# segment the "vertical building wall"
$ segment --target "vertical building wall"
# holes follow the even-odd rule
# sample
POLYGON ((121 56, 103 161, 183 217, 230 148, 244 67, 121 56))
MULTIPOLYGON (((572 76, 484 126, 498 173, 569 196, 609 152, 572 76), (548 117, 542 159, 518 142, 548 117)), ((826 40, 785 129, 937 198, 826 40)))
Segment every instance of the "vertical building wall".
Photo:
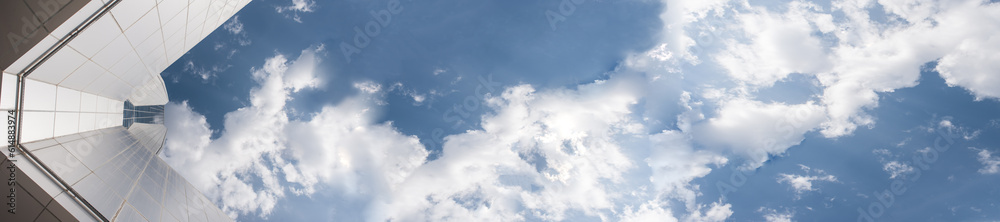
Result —
MULTIPOLYGON (((57 52, 27 77, 31 79, 124 102, 134 95, 142 95, 132 100, 138 105, 162 105, 168 101, 160 72, 193 47, 250 1, 244 0, 123 0, 107 14, 96 20, 65 47, 57 52)), ((53 32, 12 65, 3 71, 9 74, 18 74, 39 55, 67 34, 62 32, 53 32)), ((93 0, 86 4, 80 11, 60 27, 74 27, 100 8, 105 1, 93 0)))
MULTIPOLYGON (((231 221, 228 217, 156 155, 155 148, 162 146, 164 125, 136 123, 129 129, 119 126, 32 142, 23 145, 55 174, 73 188, 82 197, 107 219, 113 221, 231 221)), ((45 184, 31 196, 57 197, 61 195, 68 195, 66 190, 60 188, 54 184, 45 184)), ((45 180, 45 175, 40 171, 22 170, 22 181, 29 178, 33 181, 45 180)), ((95 220, 78 207, 59 212, 68 212, 81 221, 95 220)), ((54 198, 58 206, 73 207, 74 203, 69 198, 54 198)), ((23 198, 19 201, 29 201, 30 199, 23 198)))
MULTIPOLYGON (((154 107, 166 104, 168 99, 161 72, 247 4, 250 0, 52 0, 78 6, 75 15, 59 15, 65 22, 32 29, 45 31, 35 36, 37 44, 29 48, 18 48, 24 52, 4 69, 0 86, 0 111, 18 110, 22 117, 20 121, 21 146, 34 158, 18 156, 9 161, 16 161, 28 188, 20 190, 44 207, 34 220, 47 221, 46 212, 62 220, 67 214, 83 221, 98 220, 91 212, 97 212, 110 221, 228 221, 226 215, 155 155, 163 145, 166 129, 161 123, 133 120, 130 126, 124 126, 126 101, 135 106, 154 107), (68 44, 51 54, 20 82, 17 75, 24 75, 32 63, 66 40, 68 44), (87 20, 107 6, 116 3, 115 7, 95 20, 87 20), (82 24, 90 24, 70 41, 69 33, 82 24), (19 84, 23 84, 23 96, 17 97, 19 84), (77 201, 74 192, 85 201, 77 201), (18 99, 25 103, 17 108, 18 99)), ((48 1, 14 1, 8 2, 29 4, 48 1)), ((4 8, 0 10, 6 12, 12 8, 4 8)))
MULTIPOLYGON (((65 36, 72 28, 61 25, 80 10, 89 0, 8 0, 0 2, 0 33, 5 41, 0 42, 0 69, 7 69, 14 61, 23 56, 32 57, 37 57, 41 52, 28 53, 29 49, 43 40, 51 40, 48 36, 65 36)), ((77 20, 75 24, 80 24, 77 20)))
MULTIPOLYGON (((108 13, 94 21, 65 47, 55 53, 27 77, 25 88, 24 122, 21 141, 26 142, 120 125, 123 103, 127 100, 138 106, 165 104, 168 100, 161 72, 247 4, 250 0, 122 0, 108 13)), ((16 76, 40 55, 106 4, 110 0, 94 0, 85 3, 74 3, 83 7, 63 23, 4 71, 0 109, 9 110, 14 108, 16 76)))

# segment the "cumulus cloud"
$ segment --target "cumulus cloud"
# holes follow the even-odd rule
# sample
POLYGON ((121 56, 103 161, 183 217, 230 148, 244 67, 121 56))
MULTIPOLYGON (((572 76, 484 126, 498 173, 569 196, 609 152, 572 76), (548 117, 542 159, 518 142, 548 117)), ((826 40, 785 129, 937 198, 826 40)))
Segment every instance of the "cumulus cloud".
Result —
POLYGON ((790 147, 798 144, 804 139, 803 135, 819 126, 825 119, 822 107, 812 103, 790 105, 779 103, 767 103, 741 98, 721 102, 721 106, 717 111, 717 116, 695 125, 693 130, 695 137, 700 143, 713 147, 722 147, 744 156, 751 160, 748 164, 755 169, 768 159, 768 155, 779 155, 790 147))
POLYGON ((807 175, 784 174, 784 173, 779 174, 778 183, 786 183, 790 185, 796 193, 797 197, 803 193, 809 191, 815 191, 819 188, 814 188, 812 184, 816 181, 838 182, 836 177, 828 174, 824 171, 819 169, 814 170, 804 165, 799 164, 801 168, 807 175))
MULTIPOLYGON (((707 2, 697 10, 686 13, 674 12, 672 16, 662 16, 667 25, 664 44, 651 50, 644 61, 668 60, 673 61, 687 61, 695 65, 702 60, 684 58, 711 57, 716 64, 725 70, 738 92, 750 93, 761 87, 767 87, 796 73, 815 77, 823 88, 819 97, 821 106, 826 110, 827 120, 820 126, 822 134, 832 138, 851 134, 858 126, 871 126, 876 120, 865 112, 878 106, 879 94, 917 85, 924 63, 938 61, 937 69, 949 85, 964 87, 980 98, 996 98, 1000 93, 990 84, 1000 80, 989 74, 1000 58, 995 56, 997 42, 996 33, 1000 32, 1000 21, 1000 6, 977 0, 957 1, 834 1, 829 9, 802 1, 791 1, 781 7, 770 8, 737 1, 730 4, 719 5, 714 2, 707 2), (877 6, 881 6, 890 22, 880 24, 871 12, 877 6), (970 24, 985 24, 970 28, 970 24)), ((667 6, 684 4, 667 0, 667 6)), ((671 10, 684 10, 683 6, 671 10)))
POLYGON ((703 221, 722 221, 732 214, 729 203, 700 204, 694 200, 701 194, 690 181, 707 175, 713 167, 725 164, 728 159, 714 152, 696 149, 685 132, 671 130, 647 135, 644 125, 634 119, 633 109, 643 91, 642 80, 624 75, 568 89, 537 90, 529 85, 510 86, 500 95, 488 97, 481 105, 492 109, 493 113, 482 117, 481 129, 446 137, 440 158, 427 162, 428 152, 417 137, 400 133, 388 122, 376 123, 374 115, 383 87, 377 83, 365 81, 353 84, 361 94, 311 114, 309 120, 289 120, 285 106, 294 91, 314 88, 315 72, 296 72, 297 67, 316 63, 323 47, 306 48, 293 62, 281 53, 267 59, 262 66, 252 69, 252 76, 259 85, 250 92, 251 104, 225 115, 225 131, 214 141, 204 117, 182 102, 168 104, 170 132, 163 158, 173 166, 184 166, 180 172, 206 194, 221 203, 223 210, 232 216, 252 214, 267 217, 280 199, 290 194, 307 196, 322 192, 366 207, 360 212, 339 212, 347 217, 378 221, 386 219, 421 220, 522 220, 531 219, 562 220, 575 217, 568 212, 582 212, 585 217, 636 218, 672 215, 671 201, 680 201, 686 210, 664 220, 703 221))
MULTIPOLYGON (((865 112, 878 106, 879 94, 917 85, 922 64, 940 59, 936 68, 950 85, 965 87, 978 97, 996 97, 988 72, 997 63, 989 45, 995 43, 996 27, 970 28, 966 25, 995 20, 999 6, 978 1, 932 1, 911 4, 895 1, 836 1, 827 8, 799 1, 781 5, 780 10, 753 5, 745 1, 665 1, 661 42, 648 51, 634 54, 609 79, 565 89, 537 89, 530 85, 515 85, 481 103, 492 113, 482 116, 478 129, 445 137, 440 158, 427 162, 427 152, 416 137, 395 131, 391 122, 377 123, 372 115, 382 103, 376 97, 386 90, 377 82, 352 83, 361 94, 325 108, 302 121, 290 121, 284 106, 294 92, 320 87, 315 68, 324 50, 322 46, 308 49, 292 62, 283 55, 275 55, 251 73, 259 85, 251 93, 251 105, 227 114, 222 136, 212 141, 203 118, 183 103, 169 105, 168 124, 175 133, 169 134, 165 159, 174 166, 188 165, 182 173, 194 184, 221 203, 230 215, 255 213, 266 217, 286 191, 301 196, 327 191, 365 207, 358 212, 337 212, 369 220, 567 220, 582 216, 612 220, 719 221, 733 214, 730 205, 721 201, 706 204, 695 201, 701 192, 690 182, 709 174, 713 168, 731 163, 733 155, 746 159, 746 167, 755 168, 801 142, 810 131, 832 138, 850 135, 858 126, 870 126, 876 120, 865 112), (757 90, 773 86, 795 73, 817 81, 818 93, 801 102, 768 101, 756 97, 757 90), (664 128, 650 129, 646 113, 635 113, 636 104, 676 104, 681 110, 664 128), (877 3, 897 22, 877 24, 869 14, 877 3), (726 76, 726 80, 707 80, 700 75, 726 76), (675 203, 683 204, 683 211, 673 211, 675 203), (642 77, 630 77, 628 73, 647 73, 642 77), (660 93, 664 87, 675 91, 660 93)), ((836 182, 836 177, 804 167, 805 175, 782 174, 778 182, 787 183, 798 193, 815 190, 814 181, 836 182)), ((295 0, 292 5, 275 8, 301 23, 297 13, 312 12, 315 2, 295 0)), ((893 179, 914 169, 897 161, 882 161, 893 179)), ((790 214, 775 214, 774 221, 790 220, 790 214)))
POLYGON ((501 95, 488 98, 486 104, 494 109, 495 113, 482 117, 481 129, 446 137, 441 157, 419 167, 394 192, 379 199, 369 212, 370 219, 379 221, 392 218, 406 220, 526 220, 530 219, 565 220, 569 211, 576 211, 590 217, 633 219, 655 217, 665 220, 713 221, 727 218, 731 213, 728 204, 714 203, 710 205, 694 204, 690 181, 712 171, 705 164, 724 163, 724 158, 691 150, 689 146, 670 143, 679 138, 673 133, 645 135, 642 125, 633 120, 630 107, 638 102, 636 82, 623 77, 579 86, 577 90, 560 89, 537 92, 531 85, 521 85, 508 88, 501 95), (655 201, 659 196, 691 203, 687 214, 675 218, 667 204, 655 201), (623 146, 623 138, 644 138, 641 146, 623 146), (673 162, 688 157, 703 159, 696 162, 673 162), (636 160, 643 157, 642 153, 652 153, 644 163, 636 160), (647 201, 636 201, 626 197, 635 195, 647 201), (654 190, 637 189, 653 184, 654 190), (606 215, 608 210, 624 213, 606 215))
MULTIPOLYGON (((223 210, 231 215, 254 213, 264 217, 270 214, 278 199, 285 196, 285 183, 294 183, 298 186, 294 191, 301 193, 311 192, 315 181, 327 179, 328 172, 314 172, 302 169, 319 167, 296 165, 314 163, 307 160, 303 163, 298 162, 301 158, 286 160, 286 156, 301 157, 301 152, 296 152, 298 143, 320 142, 295 139, 291 144, 287 132, 314 125, 330 127, 347 127, 351 129, 369 127, 379 133, 389 133, 384 138, 406 138, 386 129, 387 125, 366 125, 364 117, 355 121, 330 122, 329 118, 323 118, 328 112, 363 113, 368 108, 349 101, 339 105, 325 108, 313 121, 305 123, 289 121, 285 106, 292 92, 316 86, 316 73, 311 70, 319 60, 314 55, 323 52, 323 46, 305 49, 295 61, 288 61, 282 53, 268 58, 263 66, 251 69, 253 78, 259 85, 250 91, 250 106, 225 114, 224 130, 216 140, 210 140, 211 133, 204 117, 190 109, 186 103, 171 103, 166 106, 168 134, 163 155, 164 160, 177 168, 192 184, 212 198, 221 202, 223 210)), ((356 136, 345 135, 350 138, 360 138, 356 136)))
POLYGON ((763 9, 753 8, 751 13, 736 15, 737 23, 749 37, 749 44, 741 43, 735 39, 726 39, 727 50, 722 53, 714 55, 719 64, 726 69, 731 77, 742 83, 757 86, 768 86, 792 73, 815 73, 828 70, 832 64, 818 37, 811 33, 818 31, 825 33, 833 31, 832 15, 817 13, 818 6, 810 3, 791 2, 789 12, 782 14, 773 13, 763 9))
MULTIPOLYGON (((830 139, 852 134, 859 127, 872 127, 876 119, 867 112, 878 107, 881 94, 917 85, 922 71, 937 70, 950 86, 963 87, 979 98, 995 98, 999 93, 990 84, 998 79, 989 74, 1000 58, 995 56, 996 34, 1000 31, 998 19, 1000 5, 978 0, 950 1, 835 1, 828 6, 801 1, 791 1, 770 6, 756 5, 746 1, 666 1, 661 18, 664 25, 659 43, 647 51, 635 53, 623 62, 626 70, 650 73, 653 88, 681 88, 676 92, 663 92, 651 96, 649 107, 662 107, 660 100, 673 101, 684 96, 688 109, 676 119, 679 128, 691 127, 696 144, 712 147, 726 147, 758 163, 765 161, 768 155, 778 155, 800 142, 804 134, 817 131, 830 139), (788 75, 802 75, 816 83, 817 88, 805 103, 765 102, 764 98, 757 98, 756 92, 788 79, 788 75), (793 127, 767 126, 779 121, 790 108, 806 110, 801 121, 793 127), (923 67, 934 60, 938 66, 923 67), (969 24, 986 24, 972 28, 969 24), (885 13, 871 13, 881 9, 885 13)), ((663 117, 650 116, 655 121, 671 121, 663 117)))
MULTIPOLYGON (((980 36, 962 41, 957 50, 947 55, 940 59, 936 69, 950 86, 959 86, 964 87, 970 91, 978 98, 1000 98, 1000 89, 994 86, 1000 84, 1000 77, 996 76, 996 71, 1000 69, 1000 63, 995 62, 1000 60, 1000 55, 990 52, 995 52, 1000 51, 1000 38, 995 35, 980 36)), ((1000 18, 995 13, 990 15, 995 17, 990 21, 979 21, 983 24, 992 25, 1000 24, 1000 18)))

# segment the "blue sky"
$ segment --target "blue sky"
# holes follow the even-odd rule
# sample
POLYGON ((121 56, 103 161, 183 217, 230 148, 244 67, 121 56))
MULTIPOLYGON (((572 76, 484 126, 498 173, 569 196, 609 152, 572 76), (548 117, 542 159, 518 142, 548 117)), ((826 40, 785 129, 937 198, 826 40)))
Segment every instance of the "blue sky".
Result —
POLYGON ((235 219, 242 221, 412 221, 796 221, 895 220, 978 221, 1000 218, 1000 190, 991 185, 1000 180, 1000 142, 993 136, 1000 132, 999 85, 1000 5, 987 1, 674 1, 625 0, 467 1, 396 0, 358 1, 254 0, 162 73, 171 99, 166 109, 168 133, 163 158, 235 219))

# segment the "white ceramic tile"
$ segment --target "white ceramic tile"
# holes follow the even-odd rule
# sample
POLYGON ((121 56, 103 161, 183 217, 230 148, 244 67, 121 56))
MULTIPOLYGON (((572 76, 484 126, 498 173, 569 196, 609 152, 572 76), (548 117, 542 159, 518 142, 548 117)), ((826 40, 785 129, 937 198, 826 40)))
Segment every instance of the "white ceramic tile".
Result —
POLYGON ((181 13, 186 7, 188 5, 186 1, 171 0, 169 1, 165 1, 158 4, 157 8, 161 17, 161 21, 167 21, 181 14, 181 13))
MULTIPOLYGON (((138 45, 143 42, 149 37, 155 33, 156 31, 160 29, 160 23, 158 17, 155 12, 144 16, 133 25, 129 29, 125 30, 125 34, 134 47, 134 48, 138 48, 138 45)), ((142 0, 147 1, 149 0, 142 0)))
POLYGON ((34 79, 54 84, 57 84, 83 64, 87 59, 71 47, 67 48, 65 47, 58 51, 37 69, 27 76, 30 79, 34 79))
MULTIPOLYGON (((97 124, 96 127, 99 128, 105 128, 114 126, 122 124, 121 123, 121 121, 115 121, 114 116, 116 114, 98 114, 97 124)), ((117 114, 120 115, 122 114, 117 114)))
POLYGON ((89 92, 94 94, 101 95, 100 93, 103 89, 111 86, 117 78, 116 76, 110 73, 105 73, 96 79, 82 91, 89 92))
POLYGON ((130 51, 109 70, 112 73, 116 75, 123 75, 129 71, 133 66, 137 65, 141 65, 138 55, 134 51, 130 51))
POLYGON ((168 37, 165 41, 165 46, 168 63, 171 64, 175 61, 187 51, 184 47, 183 42, 184 44, 184 36, 182 32, 176 32, 174 36, 168 37))
POLYGON ((108 109, 109 105, 109 99, 105 97, 98 96, 97 98, 96 105, 96 112, 99 112, 106 113, 111 111, 108 109))
POLYGON ((42 112, 24 111, 21 128, 22 126, 22 132, 21 139, 23 143, 34 141, 42 139, 53 138, 54 112, 42 112))
POLYGON ((221 11, 213 10, 209 10, 204 22, 206 29, 204 32, 209 32, 209 33, 215 30, 220 24, 221 11))
POLYGON ((93 94, 89 93, 81 93, 80 104, 80 112, 95 112, 97 111, 96 107, 97 103, 97 96, 93 94))
POLYGON ((164 54, 162 49, 163 47, 163 39, 162 35, 158 32, 148 38, 142 43, 135 48, 138 54, 143 61, 148 62, 152 62, 152 60, 145 59, 153 53, 157 53, 164 54), (161 49, 158 52, 157 49, 161 49))
POLYGON ((156 73, 161 73, 165 68, 162 63, 158 65, 158 62, 165 62, 166 54, 162 46, 161 47, 155 48, 153 52, 143 58, 144 64, 146 64, 148 69, 156 73))
POLYGON ((95 115, 95 129, 99 129, 106 128, 110 119, 108 119, 108 114, 98 113, 96 114, 95 115))
POLYGON ((73 112, 79 112, 81 108, 80 102, 81 98, 81 92, 79 91, 63 87, 57 87, 57 96, 56 111, 73 112))
POLYGON ((165 54, 160 56, 153 62, 152 66, 154 69, 155 70, 160 71, 157 73, 162 73, 162 71, 166 69, 168 64, 167 61, 168 60, 165 54))
POLYGON ((127 84, 121 80, 115 78, 109 86, 102 90, 100 95, 105 96, 109 98, 116 99, 125 99, 130 95, 132 91, 132 87, 127 84))
POLYGON ((75 71, 71 75, 60 82, 61 83, 67 83, 70 81, 88 81, 88 80, 108 71, 99 66, 95 63, 91 61, 87 61, 75 71), (81 77, 75 77, 79 75, 81 77), (67 80, 71 78, 73 80, 67 80))
MULTIPOLYGON (((163 24, 162 31, 165 37, 169 37, 175 35, 175 33, 182 32, 182 34, 185 29, 187 20, 187 15, 182 14, 182 15, 177 16, 163 24)), ((183 38, 183 33, 182 36, 183 38)))
POLYGON ((81 220, 81 222, 86 222, 95 221, 89 212, 82 206, 75 201, 74 197, 71 197, 67 192, 63 192, 54 198, 58 203, 66 208, 74 218, 81 220))
POLYGON ((193 21, 190 16, 199 16, 204 17, 205 15, 204 13, 208 11, 209 5, 212 2, 209 0, 196 0, 198 1, 194 1, 190 2, 188 7, 189 13, 189 21, 193 21))
POLYGON ((187 24, 187 33, 190 34, 196 32, 200 33, 201 28, 195 29, 197 27, 201 27, 205 22, 208 11, 204 9, 200 10, 193 8, 189 8, 188 14, 188 18, 186 22, 187 24))
POLYGON ((4 73, 2 76, 2 85, 0 89, 0 109, 9 110, 14 109, 16 94, 17 81, 15 76, 10 74, 4 73))
POLYGON ((118 35, 113 41, 94 56, 93 56, 91 60, 102 67, 109 69, 113 67, 121 58, 127 55, 132 51, 132 46, 124 36, 125 35, 118 35))
POLYGON ((190 24, 189 25, 189 31, 186 35, 185 45, 189 48, 192 48, 202 41, 204 39, 201 35, 201 30, 203 26, 203 24, 190 24), (190 28, 194 25, 196 25, 195 28, 190 28))
POLYGON ((122 1, 111 10, 111 12, 120 27, 124 30, 129 28, 138 20, 149 12, 154 12, 151 14, 155 15, 157 13, 151 9, 155 8, 156 2, 152 0, 128 0, 126 1, 122 1))
POLYGON ((148 79, 150 75, 147 68, 141 63, 134 65, 128 72, 124 73, 126 74, 118 75, 121 79, 131 86, 137 86, 148 79))
POLYGON ((51 84, 41 82, 29 79, 25 81, 24 108, 26 110, 49 111, 55 110, 56 94, 56 86, 51 84))
POLYGON ((87 58, 91 57, 111 42, 114 38, 122 33, 122 29, 117 26, 114 20, 111 16, 103 16, 88 27, 80 34, 69 43, 71 47, 78 50, 87 58))
POLYGON ((114 98, 111 105, 111 110, 118 112, 120 112, 124 110, 124 101, 122 100, 114 100, 114 98))
POLYGON ((123 118, 122 114, 115 115, 111 114, 109 114, 109 118, 111 121, 109 122, 110 126, 122 126, 123 124, 123 118))
POLYGON ((27 50, 27 52, 12 63, 5 71, 12 73, 18 73, 24 70, 27 66, 44 53, 44 52, 57 43, 58 39, 51 36, 46 36, 36 45, 29 49, 19 49, 22 50, 27 50))
POLYGON ((56 112, 55 115, 54 136, 56 137, 70 134, 79 133, 79 123, 80 113, 56 112))
POLYGON ((59 86, 65 87, 73 89, 82 91, 91 83, 96 79, 101 76, 106 72, 101 73, 97 72, 80 72, 82 73, 72 75, 63 80, 59 86))
POLYGON ((220 15, 219 19, 222 21, 226 21, 227 20, 234 15, 235 9, 233 5, 227 5, 220 11, 220 15))
POLYGON ((94 113, 80 113, 80 120, 79 131, 81 132, 88 131, 96 129, 95 127, 96 117, 94 113))

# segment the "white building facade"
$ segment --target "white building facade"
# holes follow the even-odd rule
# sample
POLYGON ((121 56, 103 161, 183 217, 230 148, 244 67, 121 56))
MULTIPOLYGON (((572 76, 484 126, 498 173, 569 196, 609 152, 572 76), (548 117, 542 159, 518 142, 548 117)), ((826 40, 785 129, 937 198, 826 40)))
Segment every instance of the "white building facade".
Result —
POLYGON ((3 70, 0 86, 0 108, 8 117, 8 148, 3 150, 3 166, 11 173, 4 178, 12 182, 4 186, 6 212, 0 213, 0 221, 232 221, 222 211, 157 156, 162 147, 166 129, 163 124, 163 105, 169 101, 160 73, 246 5, 248 0, 10 0, 0 3, 0 29, 6 40, 1 45, 0 66, 3 70))

